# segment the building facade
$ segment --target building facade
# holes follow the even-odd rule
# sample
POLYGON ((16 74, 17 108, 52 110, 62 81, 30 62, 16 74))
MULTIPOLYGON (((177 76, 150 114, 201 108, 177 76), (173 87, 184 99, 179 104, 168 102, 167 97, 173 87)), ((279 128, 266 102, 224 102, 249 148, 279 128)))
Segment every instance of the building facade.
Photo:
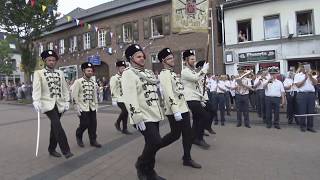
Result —
POLYGON ((266 68, 271 66, 275 66, 279 67, 282 74, 286 74, 289 68, 293 67, 297 68, 299 62, 306 62, 310 63, 313 70, 320 70, 320 1, 316 0, 249 0, 231 1, 233 0, 223 3, 225 38, 225 56, 224 61, 227 74, 236 74, 237 66, 245 66, 253 69, 257 72, 260 69, 266 68))
MULTIPOLYGON (((168 47, 172 49, 177 62, 177 66, 175 70, 179 73, 182 67, 182 51, 189 49, 194 49, 198 60, 203 60, 206 58, 207 44, 207 33, 186 32, 187 33, 175 33, 171 31, 171 0, 115 0, 86 10, 78 8, 68 14, 69 16, 74 17, 80 20, 79 27, 74 20, 69 21, 65 18, 59 19, 54 30, 45 34, 36 43, 38 54, 45 49, 53 49, 59 53, 60 57, 59 64, 59 68, 64 71, 68 79, 72 80, 81 76, 80 64, 86 61, 90 61, 96 63, 96 76, 100 79, 104 77, 108 79, 116 72, 115 63, 117 60, 124 59, 124 52, 127 46, 132 43, 138 43, 145 48, 147 59, 146 66, 157 74, 161 71, 162 66, 157 59, 157 53, 163 48, 168 47), (85 27, 84 23, 90 23, 91 28, 85 27)), ((224 71, 222 58, 220 56, 220 60, 216 60, 215 67, 216 71, 224 71)), ((210 51, 209 61, 212 65, 212 55, 210 51)), ((211 3, 213 7, 217 4, 211 3)), ((213 12, 215 20, 215 12, 213 12)))

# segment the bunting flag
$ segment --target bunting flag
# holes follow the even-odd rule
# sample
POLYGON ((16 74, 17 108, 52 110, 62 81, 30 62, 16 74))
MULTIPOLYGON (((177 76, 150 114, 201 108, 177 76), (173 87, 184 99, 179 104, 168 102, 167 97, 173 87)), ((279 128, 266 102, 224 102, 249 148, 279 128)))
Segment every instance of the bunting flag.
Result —
POLYGON ((31 6, 34 7, 36 2, 36 0, 31 0, 31 6))
POLYGON ((44 5, 42 5, 42 11, 44 12, 45 11, 47 7, 44 5))
POLYGON ((72 20, 71 16, 66 16, 68 22, 70 22, 72 20))
POLYGON ((95 28, 96 33, 98 31, 98 27, 97 26, 94 26, 95 28))
POLYGON ((91 28, 91 24, 88 24, 88 30, 92 29, 91 28))
POLYGON ((77 26, 79 25, 80 20, 76 19, 75 18, 77 26))
POLYGON ((110 32, 110 36, 112 40, 113 34, 113 32, 110 32))
POLYGON ((29 0, 25 0, 26 4, 28 4, 29 0))

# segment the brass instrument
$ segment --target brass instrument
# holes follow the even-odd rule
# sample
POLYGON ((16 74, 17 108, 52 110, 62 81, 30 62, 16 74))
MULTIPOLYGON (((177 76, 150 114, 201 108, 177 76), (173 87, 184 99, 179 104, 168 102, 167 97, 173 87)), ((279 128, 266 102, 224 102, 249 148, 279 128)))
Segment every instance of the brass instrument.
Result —
POLYGON ((318 75, 319 77, 319 72, 315 70, 312 70, 310 73, 313 78, 316 79, 317 79, 318 75))

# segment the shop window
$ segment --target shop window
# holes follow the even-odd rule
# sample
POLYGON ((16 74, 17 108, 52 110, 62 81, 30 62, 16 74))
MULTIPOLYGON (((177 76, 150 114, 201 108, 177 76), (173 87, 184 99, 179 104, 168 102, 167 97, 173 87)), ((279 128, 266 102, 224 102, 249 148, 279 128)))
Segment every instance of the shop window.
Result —
POLYGON ((133 38, 133 28, 131 23, 126 23, 128 24, 124 24, 123 27, 123 42, 129 43, 132 42, 133 38))
POLYGON ((152 17, 151 20, 151 27, 152 37, 162 36, 163 34, 163 20, 162 16, 155 16, 157 17, 152 17))
POLYGON ((264 25, 265 39, 271 39, 280 38, 281 36, 280 19, 278 15, 274 16, 269 16, 264 18, 264 25))
POLYGON ((240 21, 237 23, 238 27, 238 42, 241 42, 252 41, 251 28, 251 22, 250 20, 246 20, 244 21, 240 21))
POLYGON ((297 25, 297 34, 300 35, 304 35, 313 34, 313 26, 312 15, 312 11, 307 11, 305 12, 298 12, 296 13, 297 25))

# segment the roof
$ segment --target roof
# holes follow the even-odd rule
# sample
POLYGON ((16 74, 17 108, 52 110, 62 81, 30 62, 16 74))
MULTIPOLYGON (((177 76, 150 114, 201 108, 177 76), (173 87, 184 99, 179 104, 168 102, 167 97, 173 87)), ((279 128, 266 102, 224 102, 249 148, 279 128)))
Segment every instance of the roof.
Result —
POLYGON ((246 6, 257 4, 269 2, 275 1, 279 1, 277 0, 230 0, 223 3, 224 7, 224 9, 230 9, 237 8, 241 7, 246 6))
MULTIPOLYGON (((78 19, 89 23, 95 21, 124 13, 146 7, 166 2, 168 2, 171 0, 113 0, 113 1, 101 4, 97 6, 87 9, 76 8, 74 10, 67 14, 68 15, 78 19)), ((50 32, 44 33, 46 34, 50 34, 54 33, 71 28, 75 27, 77 25, 74 23, 68 22, 66 18, 64 17, 62 18, 57 20, 56 27, 55 29, 50 32)))

